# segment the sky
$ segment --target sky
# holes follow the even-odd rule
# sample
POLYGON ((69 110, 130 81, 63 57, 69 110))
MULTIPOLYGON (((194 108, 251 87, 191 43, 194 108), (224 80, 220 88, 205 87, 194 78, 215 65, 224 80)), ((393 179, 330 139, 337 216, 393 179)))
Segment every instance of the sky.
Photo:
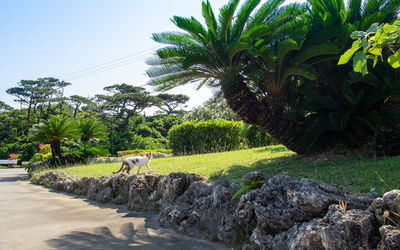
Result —
MULTIPOLYGON (((7 94, 6 89, 17 86, 19 80, 32 80, 45 77, 55 77, 73 84, 65 88, 65 96, 77 95, 92 97, 96 94, 104 93, 103 88, 111 85, 125 83, 137 86, 144 86, 148 80, 145 71, 149 66, 145 63, 145 59, 151 56, 159 44, 151 40, 152 33, 178 30, 169 19, 175 15, 186 17, 194 16, 202 21, 201 8, 201 0, 156 0, 150 1, 128 0, 27 0, 1 0, 0 5, 0 100, 14 107, 19 107, 17 103, 13 102, 14 97, 7 94), (112 65, 113 69, 103 71, 112 65)), ((187 108, 196 107, 211 97, 212 90, 204 87, 196 92, 194 83, 173 90, 168 93, 185 94, 191 97, 187 108)), ((227 0, 210 0, 215 12, 227 2, 227 0)), ((153 92, 151 87, 145 86, 148 91, 153 92)))

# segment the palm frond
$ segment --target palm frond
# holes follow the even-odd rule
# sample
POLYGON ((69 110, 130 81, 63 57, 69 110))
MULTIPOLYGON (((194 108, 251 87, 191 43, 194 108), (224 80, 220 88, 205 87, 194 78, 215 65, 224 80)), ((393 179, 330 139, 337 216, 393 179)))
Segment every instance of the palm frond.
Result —
POLYGON ((247 21, 251 14, 258 5, 259 4, 261 0, 246 0, 246 2, 242 5, 237 14, 237 15, 236 19, 232 27, 232 32, 231 39, 236 40, 238 40, 244 30, 247 21))
POLYGON ((189 34, 180 32, 163 32, 161 33, 153 33, 152 35, 152 39, 157 42, 160 43, 177 46, 183 46, 188 44, 194 46, 198 46, 202 45, 189 34))
POLYGON ((212 35, 212 37, 216 37, 217 33, 217 21, 216 19, 213 11, 211 5, 208 0, 206 1, 208 2, 203 2, 202 5, 202 13, 208 27, 209 33, 209 35, 212 35))
POLYGON ((312 58, 323 55, 336 55, 340 53, 341 51, 336 45, 329 41, 326 41, 326 42, 308 47, 306 48, 302 48, 302 49, 296 56, 294 60, 295 60, 295 64, 301 64, 312 58))
POLYGON ((226 42, 228 41, 228 35, 230 31, 232 21, 236 10, 239 3, 239 0, 231 0, 231 1, 220 9, 219 20, 220 24, 219 29, 219 38, 226 42))
POLYGON ((185 18, 177 16, 174 16, 171 20, 176 26, 186 31, 195 37, 195 38, 204 43, 207 43, 207 34, 208 34, 206 30, 203 26, 198 20, 193 17, 189 18, 185 18))
POLYGON ((272 0, 265 2, 251 19, 248 24, 248 27, 251 28, 257 25, 264 24, 266 23, 268 17, 274 16, 275 18, 276 14, 273 13, 275 13, 280 9, 279 6, 285 1, 283 0, 272 0))
POLYGON ((294 66, 289 67, 283 72, 283 76, 281 78, 282 85, 284 85, 289 77, 292 76, 299 76, 305 78, 309 80, 316 80, 318 76, 318 72, 310 65, 302 64, 304 65, 294 66))
POLYGON ((288 53, 295 51, 300 49, 300 47, 297 43, 297 42, 291 39, 287 39, 279 44, 278 46, 277 53, 278 67, 279 69, 282 68, 283 64, 287 58, 288 53))

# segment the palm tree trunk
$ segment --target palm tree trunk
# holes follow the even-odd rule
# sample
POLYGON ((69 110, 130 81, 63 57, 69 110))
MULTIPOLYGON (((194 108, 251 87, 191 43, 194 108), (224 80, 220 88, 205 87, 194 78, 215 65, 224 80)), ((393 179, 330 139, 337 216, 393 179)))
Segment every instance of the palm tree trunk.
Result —
POLYGON ((299 139, 294 134, 294 125, 292 121, 290 121, 285 113, 285 108, 287 104, 286 96, 282 94, 269 94, 260 101, 252 91, 247 87, 245 82, 240 82, 233 85, 224 91, 224 96, 229 107, 235 112, 247 123, 259 125, 265 129, 275 138, 289 149, 298 153, 303 153, 299 139))
POLYGON ((61 160, 62 155, 60 154, 62 153, 61 148, 61 142, 58 140, 53 140, 50 142, 52 153, 52 157, 55 159, 57 159, 61 160))

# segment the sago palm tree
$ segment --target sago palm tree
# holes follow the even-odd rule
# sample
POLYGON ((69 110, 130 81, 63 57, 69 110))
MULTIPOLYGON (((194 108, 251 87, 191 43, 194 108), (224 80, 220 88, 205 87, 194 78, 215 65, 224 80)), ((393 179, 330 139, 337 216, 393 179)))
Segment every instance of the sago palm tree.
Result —
POLYGON ((52 155, 53 158, 62 160, 61 142, 63 139, 74 138, 80 138, 80 133, 78 128, 76 122, 66 117, 62 118, 56 117, 51 117, 50 119, 46 120, 39 124, 33 126, 33 127, 30 131, 30 136, 34 141, 39 142, 49 142, 51 147, 52 155))
POLYGON ((205 84, 221 89, 228 104, 242 119, 248 123, 257 124, 265 128, 282 143, 294 150, 298 149, 293 140, 288 134, 291 124, 289 120, 281 114, 284 108, 285 98, 282 94, 271 91, 273 86, 261 94, 252 72, 261 70, 249 52, 259 46, 280 40, 287 35, 288 27, 292 27, 291 34, 295 37, 301 37, 304 33, 303 24, 299 17, 305 6, 299 5, 292 5, 280 7, 284 0, 272 0, 265 3, 255 10, 260 5, 261 0, 246 0, 239 9, 239 0, 232 0, 221 9, 217 20, 209 2, 203 2, 202 9, 206 25, 205 28, 200 22, 194 18, 173 17, 172 22, 186 32, 166 32, 153 35, 153 39, 158 42, 169 45, 157 51, 157 58, 148 61, 153 67, 146 72, 151 78, 150 84, 161 90, 166 90, 190 82, 199 81, 199 88, 205 84), (296 29, 294 23, 298 24, 296 29))
POLYGON ((262 126, 274 137, 289 148, 300 153, 304 151, 296 131, 296 121, 290 120, 287 87, 304 82, 320 85, 329 80, 337 79, 340 72, 335 61, 347 47, 350 33, 357 28, 367 26, 372 22, 391 19, 399 5, 399 0, 385 1, 368 0, 363 5, 361 0, 351 0, 347 7, 342 0, 310 0, 306 9, 305 5, 291 5, 280 7, 283 1, 277 0, 268 1, 255 11, 261 0, 248 0, 239 8, 239 0, 232 0, 221 9, 217 21, 209 2, 203 2, 202 9, 206 25, 204 26, 194 18, 173 17, 172 21, 185 32, 167 32, 153 35, 153 40, 170 46, 157 50, 157 57, 149 62, 153 67, 147 72, 151 79, 150 84, 163 90, 191 82, 199 81, 199 87, 205 84, 221 89, 228 104, 245 122, 262 126))
POLYGON ((88 141, 93 140, 95 141, 105 139, 107 138, 107 129, 103 124, 101 121, 98 121, 94 119, 81 119, 79 122, 78 126, 81 133, 80 141, 81 140, 85 145, 88 141))

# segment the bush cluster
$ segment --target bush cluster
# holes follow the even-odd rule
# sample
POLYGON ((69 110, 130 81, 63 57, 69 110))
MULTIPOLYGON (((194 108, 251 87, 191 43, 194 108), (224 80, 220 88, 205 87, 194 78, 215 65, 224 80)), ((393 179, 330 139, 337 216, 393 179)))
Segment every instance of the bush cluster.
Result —
POLYGON ((270 145, 273 140, 270 135, 260 128, 256 126, 245 125, 240 121, 214 120, 208 120, 199 122, 191 121, 182 123, 171 128, 169 132, 169 146, 174 155, 198 154, 236 150, 241 148, 270 145))
POLYGON ((171 150, 167 149, 149 149, 145 150, 139 149, 135 149, 137 150, 130 150, 118 151, 117 153, 118 157, 121 157, 129 155, 144 155, 146 153, 151 152, 155 153, 155 152, 168 154, 172 152, 171 150))

